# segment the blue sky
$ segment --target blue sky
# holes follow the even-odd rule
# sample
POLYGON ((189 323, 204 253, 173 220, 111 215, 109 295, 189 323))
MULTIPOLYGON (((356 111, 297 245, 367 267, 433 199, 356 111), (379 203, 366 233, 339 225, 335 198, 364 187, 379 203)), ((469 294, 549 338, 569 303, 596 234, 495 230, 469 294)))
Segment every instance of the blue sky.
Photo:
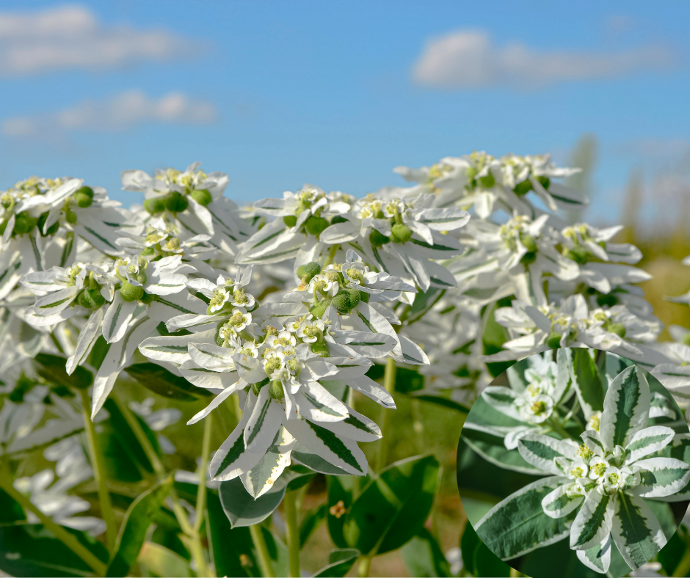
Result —
POLYGON ((532 154, 550 152, 562 163, 582 133, 596 133, 600 146, 592 219, 612 223, 619 218, 621 196, 632 166, 644 166, 648 180, 648 202, 656 199, 650 178, 663 172, 681 175, 690 152, 689 73, 688 2, 580 2, 576 4, 545 2, 493 2, 489 11, 486 3, 385 1, 137 2, 4 2, 0 11, 0 187, 32 174, 51 176, 69 174, 106 187, 113 197, 128 203, 139 197, 120 191, 119 171, 129 168, 181 167, 200 159, 206 170, 222 170, 231 176, 227 194, 240 203, 295 190, 306 182, 359 195, 402 180, 391 171, 397 165, 419 166, 478 150, 532 154))

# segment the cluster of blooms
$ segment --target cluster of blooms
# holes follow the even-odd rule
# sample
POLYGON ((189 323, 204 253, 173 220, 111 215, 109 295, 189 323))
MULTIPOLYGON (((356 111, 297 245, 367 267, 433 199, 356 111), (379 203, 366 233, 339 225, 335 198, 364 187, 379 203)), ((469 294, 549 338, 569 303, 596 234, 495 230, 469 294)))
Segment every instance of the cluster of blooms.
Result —
POLYGON ((138 353, 217 396, 193 421, 201 419, 236 392, 243 411, 241 422, 213 458, 210 470, 219 479, 241 478, 252 496, 266 491, 291 460, 332 472, 367 473, 366 461, 356 442, 380 438, 378 426, 352 409, 351 391, 361 392, 386 407, 395 407, 390 393, 365 375, 375 360, 386 358, 418 367, 431 391, 470 405, 491 378, 486 362, 519 358, 551 347, 583 344, 613 350, 647 364, 676 364, 677 358, 654 342, 661 328, 635 284, 649 276, 632 265, 642 257, 635 247, 609 242, 619 229, 598 229, 586 224, 570 226, 554 212, 585 206, 586 198, 557 181, 577 171, 556 167, 549 156, 503 156, 475 153, 418 169, 396 168, 412 186, 387 187, 361 198, 308 185, 242 210, 223 195, 228 179, 224 173, 204 173, 196 162, 185 170, 159 170, 153 176, 139 170, 122 172, 123 189, 144 193, 143 205, 124 209, 101 188, 87 186, 79 179, 28 179, 1 194, 3 239, 0 254, 0 341, 25 361, 41 350, 65 356, 68 375, 84 364, 95 371, 92 418, 96 417, 120 375, 138 353), (485 344, 487 326, 506 328, 508 338, 498 355, 485 344), (98 342, 106 342, 97 356, 91 355, 98 342))

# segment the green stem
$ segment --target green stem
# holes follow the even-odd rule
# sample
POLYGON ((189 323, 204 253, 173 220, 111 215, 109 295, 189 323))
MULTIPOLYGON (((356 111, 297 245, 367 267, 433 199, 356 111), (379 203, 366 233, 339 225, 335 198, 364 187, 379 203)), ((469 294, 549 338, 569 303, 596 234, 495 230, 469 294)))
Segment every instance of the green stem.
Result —
POLYGON ((212 426, 212 417, 210 413, 205 419, 202 447, 202 452, 199 476, 199 488, 197 494, 196 513, 194 529, 197 533, 200 529, 204 518, 204 513, 206 506, 206 477, 208 466, 212 426))
POLYGON ((552 429, 558 433, 564 439, 569 438, 573 440, 578 441, 577 439, 565 430, 556 418, 551 417, 546 421, 551 425, 552 429))
POLYGON ((686 544, 686 549, 677 567, 671 576, 675 577, 679 577, 686 576, 690 574, 690 535, 686 534, 684 537, 686 544))
POLYGON ((73 552, 94 570, 95 574, 99 576, 104 576, 107 569, 106 565, 102 562, 72 534, 56 523, 42 512, 25 496, 15 489, 11 481, 0 475, 0 487, 26 510, 32 512, 41 522, 45 527, 53 533, 55 537, 61 541, 73 552))
POLYGON ((339 244, 334 244, 336 245, 331 246, 328 253, 327 257, 322 267, 322 271, 329 265, 332 263, 338 250, 340 246, 339 244))
MULTIPOLYGON (((387 440, 386 434, 389 433, 390 428, 391 410, 384 410, 384 415, 381 429, 383 436, 380 442, 376 471, 379 471, 386 467, 388 456, 388 448, 389 444, 387 440)), ((397 368, 395 360, 388 358, 386 364, 384 375, 384 388, 392 395, 395 387, 395 383, 397 368)))
POLYGON ((370 566, 372 558, 371 556, 360 556, 359 560, 357 572, 357 576, 361 578, 367 577, 369 576, 370 566))
POLYGON ((96 433, 95 426, 90 417, 91 409, 91 401, 87 392, 84 388, 79 390, 81 398, 83 418, 87 437, 87 441, 91 464, 94 471, 94 476, 97 486, 100 505, 102 515, 106 524, 106 538, 108 549, 111 553, 115 546, 118 531, 114 516, 111 498, 106 483, 105 465, 103 457, 96 433))
POLYGON ((284 498, 287 529, 287 539, 289 554, 289 577, 300 577, 300 543, 297 508, 296 500, 297 496, 297 491, 287 491, 284 498))
POLYGON ((263 576, 269 578, 273 578, 275 575, 272 568, 269 554, 260 524, 249 525, 249 528, 252 540, 257 553, 259 565, 263 576))

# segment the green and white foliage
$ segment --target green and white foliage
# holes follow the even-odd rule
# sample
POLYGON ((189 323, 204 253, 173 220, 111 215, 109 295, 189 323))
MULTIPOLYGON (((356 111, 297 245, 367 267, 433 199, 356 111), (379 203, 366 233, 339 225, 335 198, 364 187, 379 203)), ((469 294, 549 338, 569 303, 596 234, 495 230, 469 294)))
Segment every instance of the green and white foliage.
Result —
MULTIPOLYGON (((676 420, 676 412, 668 394, 651 390, 646 371, 635 364, 626 363, 612 355, 600 353, 599 363, 589 350, 559 350, 549 369, 555 373, 550 383, 566 382, 577 395, 570 400, 564 395, 543 399, 541 391, 560 391, 552 385, 544 390, 544 374, 531 371, 533 367, 545 367, 545 359, 538 355, 528 370, 518 364, 507 371, 511 387, 492 386, 481 396, 496 409, 515 420, 522 420, 533 427, 520 430, 514 445, 521 458, 543 477, 503 499, 475 524, 478 536, 504 561, 566 539, 581 563, 602 575, 609 571, 614 544, 630 570, 636 570, 658 554, 670 538, 654 512, 666 507, 661 502, 686 500, 690 471, 690 462, 684 453, 689 435, 687 425, 676 420), (538 419, 520 411, 525 392, 541 402, 538 419), (648 500, 657 501, 653 511, 648 500), (527 390, 536 384, 533 395, 527 390), (618 372, 609 377, 612 368, 618 372)), ((472 422, 471 430, 491 431, 492 424, 472 422)))

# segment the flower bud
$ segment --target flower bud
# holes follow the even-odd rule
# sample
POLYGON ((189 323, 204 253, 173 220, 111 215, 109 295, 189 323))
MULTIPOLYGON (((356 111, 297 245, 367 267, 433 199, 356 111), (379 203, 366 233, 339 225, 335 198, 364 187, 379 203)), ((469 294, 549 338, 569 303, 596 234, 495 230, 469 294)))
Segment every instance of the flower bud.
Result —
POLYGON ((529 179, 525 179, 523 182, 517 183, 513 189, 514 193, 519 196, 523 196, 530 192, 533 188, 531 181, 529 179))
POLYGON ((373 247, 380 247, 390 242, 390 238, 388 236, 384 235, 377 230, 376 229, 372 229, 369 236, 369 241, 373 247))
POLYGON ((392 227, 392 231, 391 238, 394 243, 405 243, 409 241, 413 233, 411 229, 407 225, 401 224, 394 224, 392 227))
POLYGON ((528 252, 524 254, 520 260, 521 263, 525 265, 529 265, 535 262, 537 258, 537 256, 536 252, 528 252))
POLYGON ((72 211, 66 208, 65 213, 65 217, 68 223, 72 224, 76 224, 77 220, 77 214, 72 211))
POLYGON ((144 200, 144 209, 149 213, 153 215, 163 212, 165 209, 166 203, 163 197, 158 196, 144 200))
POLYGON ((198 203, 204 207, 208 205, 213 201, 213 197, 209 191, 205 189, 199 190, 193 190, 191 193, 191 197, 198 203))
POLYGON ((188 201, 186 198, 186 196, 176 191, 172 191, 165 196, 165 205, 168 210, 174 213, 183 212, 188 208, 188 201))
POLYGON ((319 217, 312 215, 307 219, 305 223, 306 229, 308 233, 315 236, 319 236, 330 224, 325 218, 319 217))
POLYGON ((141 299, 144 295, 144 291, 143 287, 134 285, 127 281, 122 284, 120 291, 121 296, 124 301, 128 302, 137 301, 141 299))
POLYGON ((320 273, 321 269, 320 265, 315 262, 310 262, 297 268, 296 274, 305 284, 310 282, 312 278, 320 273))
POLYGON ((571 249, 567 249, 564 256, 574 261, 579 264, 585 264, 588 262, 590 255, 588 250, 580 246, 576 246, 571 249))

